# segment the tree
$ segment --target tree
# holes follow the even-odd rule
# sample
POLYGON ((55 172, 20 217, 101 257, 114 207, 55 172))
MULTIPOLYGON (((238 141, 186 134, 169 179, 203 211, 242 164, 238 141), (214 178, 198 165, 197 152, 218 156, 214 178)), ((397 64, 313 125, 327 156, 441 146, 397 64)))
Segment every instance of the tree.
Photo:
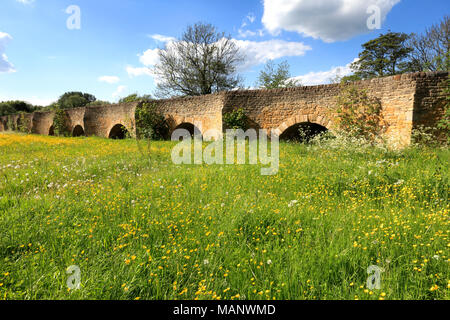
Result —
POLYGON ((450 45, 449 40, 450 16, 445 16, 441 22, 426 30, 424 34, 412 34, 408 42, 408 46, 413 49, 410 54, 409 71, 413 72, 418 71, 448 71, 450 68, 450 55, 449 51, 450 45))
POLYGON ((351 67, 357 77, 364 79, 393 75, 405 72, 408 66, 406 61, 412 49, 407 46, 406 42, 409 38, 409 34, 389 32, 386 34, 382 34, 377 38, 362 45, 364 50, 359 54, 359 60, 353 63, 351 67))
POLYGON ((22 101, 7 101, 5 102, 1 102, 0 105, 0 116, 19 113, 20 112, 25 112, 27 113, 35 111, 36 108, 32 105, 26 102, 22 101))
POLYGON ((67 92, 60 97, 57 103, 61 109, 71 109, 76 108, 83 107, 90 103, 95 102, 96 100, 95 96, 94 96, 90 94, 79 92, 67 92))
POLYGON ((237 70, 237 66, 243 59, 236 44, 230 37, 217 31, 216 27, 210 24, 198 23, 192 26, 189 26, 182 36, 178 41, 169 42, 164 49, 159 50, 159 63, 155 66, 154 71, 159 80, 157 96, 162 97, 167 97, 179 95, 195 96, 230 90, 237 87, 241 81, 240 77, 236 74, 237 70))
POLYGON ((141 101, 148 101, 152 99, 151 96, 152 95, 146 95, 140 96, 139 94, 135 93, 133 94, 131 94, 126 97, 122 98, 119 100, 119 104, 126 103, 141 101))
POLYGON ((280 62, 277 67, 273 61, 268 61, 263 70, 261 70, 256 84, 258 88, 270 89, 286 87, 295 87, 301 85, 299 81, 292 79, 289 70, 290 67, 287 61, 280 62))

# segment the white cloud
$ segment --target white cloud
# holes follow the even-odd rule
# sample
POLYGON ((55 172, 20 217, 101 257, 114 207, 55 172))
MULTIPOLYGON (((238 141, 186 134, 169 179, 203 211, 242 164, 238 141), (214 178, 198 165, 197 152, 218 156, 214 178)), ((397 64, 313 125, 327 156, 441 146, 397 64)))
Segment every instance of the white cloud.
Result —
POLYGON ((47 106, 58 100, 57 98, 46 98, 35 96, 27 97, 21 96, 1 95, 0 93, 0 102, 3 101, 14 101, 18 100, 27 102, 33 105, 40 106, 47 106))
MULTIPOLYGON (((267 62, 267 61, 285 57, 293 57, 302 56, 312 48, 301 42, 291 42, 283 40, 279 40, 275 39, 266 41, 253 41, 232 39, 243 55, 245 56, 244 63, 238 67, 240 71, 244 71, 250 68, 267 62)), ((130 77, 136 77, 145 75, 153 78, 156 84, 159 82, 156 76, 152 70, 155 65, 159 62, 159 49, 148 49, 142 54, 138 55, 143 67, 126 66, 126 71, 130 77)), ((170 47, 173 42, 169 41, 166 46, 170 47)))
POLYGON ((159 53, 160 49, 147 49, 142 55, 138 55, 139 57, 140 62, 144 65, 148 67, 148 66, 152 66, 156 64, 159 60, 159 53))
POLYGON ((16 0, 17 2, 27 5, 34 3, 35 0, 16 0))
POLYGON ((149 35, 149 37, 157 41, 158 42, 166 43, 169 42, 176 41, 176 39, 174 37, 166 36, 158 34, 152 34, 154 35, 149 35))
POLYGON ((249 30, 245 28, 247 27, 254 23, 256 19, 256 17, 253 13, 249 13, 242 22, 241 26, 238 30, 239 37, 243 38, 259 36, 261 37, 265 34, 263 28, 256 31, 249 30))
POLYGON ((112 97, 116 98, 120 96, 127 88, 127 86, 121 85, 119 86, 118 86, 116 90, 112 95, 112 97))
POLYGON ((260 37, 264 36, 264 30, 260 29, 256 31, 247 30, 241 29, 238 30, 239 37, 244 38, 259 36, 260 37))
POLYGON ((248 14, 246 18, 248 19, 250 23, 253 23, 256 19, 255 15, 253 13, 249 13, 251 14, 248 14))
POLYGON ((381 16, 381 20, 384 21, 387 15, 391 10, 401 0, 290 0, 264 0, 264 14, 262 20, 263 24, 272 34, 276 34, 283 30, 295 32, 318 39, 319 38, 327 42, 346 40, 359 34, 366 33, 370 31, 367 26, 367 21, 371 15, 367 11, 369 7, 374 5, 380 8, 381 16))
POLYGON ((120 78, 116 76, 102 76, 98 78, 99 83, 100 82, 104 82, 110 84, 114 84, 119 82, 120 80, 120 78))
POLYGON ((273 39, 274 40, 263 41, 259 42, 246 40, 234 40, 234 41, 241 51, 246 57, 242 69, 247 69, 254 66, 265 63, 269 60, 273 60, 285 57, 291 57, 302 56, 312 48, 301 42, 289 42, 289 41, 273 39))
POLYGON ((11 73, 16 71, 13 66, 8 60, 8 58, 4 52, 6 45, 12 38, 9 34, 2 32, 0 32, 0 73, 11 73))
POLYGON ((146 67, 137 67, 127 66, 126 69, 127 72, 130 77, 136 77, 145 75, 149 76, 153 76, 153 75, 150 68, 146 67))
POLYGON ((25 101, 32 104, 32 105, 41 106, 48 106, 53 103, 57 101, 59 99, 46 98, 42 98, 35 96, 30 97, 32 98, 28 98, 22 99, 25 101))
MULTIPOLYGON (((291 78, 294 80, 298 80, 303 85, 314 85, 327 84, 329 83, 338 76, 342 77, 350 75, 352 71, 350 67, 351 63, 350 63, 345 66, 336 67, 332 67, 330 70, 317 72, 311 72, 304 75, 299 76, 291 78)), ((353 62, 357 61, 356 58, 353 62)))

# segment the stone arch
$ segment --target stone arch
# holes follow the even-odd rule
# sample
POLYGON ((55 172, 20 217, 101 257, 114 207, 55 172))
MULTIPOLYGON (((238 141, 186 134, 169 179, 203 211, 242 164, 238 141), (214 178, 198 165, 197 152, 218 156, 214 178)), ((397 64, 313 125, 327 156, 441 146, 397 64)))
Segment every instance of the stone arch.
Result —
POLYGON ((109 136, 108 134, 109 139, 121 140, 126 138, 129 133, 128 129, 123 125, 121 124, 117 124, 113 126, 109 132, 109 136))
POLYGON ((78 137, 85 136, 85 132, 82 126, 80 125, 76 125, 73 130, 72 132, 72 136, 74 137, 78 137))
POLYGON ((55 136, 55 134, 54 125, 51 125, 49 129, 49 131, 48 135, 51 136, 55 136))
POLYGON ((196 135, 200 135, 201 137, 202 133, 201 130, 197 126, 190 122, 182 122, 175 127, 173 131, 180 129, 183 129, 188 131, 191 135, 192 136, 196 135))
POLYGON ((272 131, 281 139, 285 139, 288 140, 298 132, 300 137, 300 130, 302 130, 305 135, 296 139, 290 139, 292 140, 307 141, 311 139, 318 134, 328 131, 333 132, 332 125, 331 121, 326 118, 322 116, 312 115, 303 115, 299 116, 296 116, 289 119, 284 122, 277 128, 272 131))
POLYGON ((328 130, 327 128, 321 125, 315 123, 307 122, 299 123, 293 125, 288 128, 279 136, 280 140, 291 141, 305 142, 309 142, 315 137, 320 134, 327 132, 328 130))

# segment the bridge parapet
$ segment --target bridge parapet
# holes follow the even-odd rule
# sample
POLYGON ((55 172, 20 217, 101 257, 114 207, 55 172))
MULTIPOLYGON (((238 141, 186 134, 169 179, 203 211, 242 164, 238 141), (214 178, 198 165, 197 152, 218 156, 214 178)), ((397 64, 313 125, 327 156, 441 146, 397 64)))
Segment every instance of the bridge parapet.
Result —
MULTIPOLYGON (((310 123, 332 130, 336 127, 337 119, 336 109, 338 97, 342 91, 342 86, 338 84, 309 86, 268 90, 240 90, 194 97, 186 97, 153 101, 159 110, 168 120, 172 131, 178 127, 198 126, 202 133, 211 129, 224 131, 223 114, 242 107, 249 118, 252 127, 283 132, 295 125, 303 123, 310 123)), ((413 129, 422 126, 434 127, 444 114, 446 97, 443 91, 446 85, 445 81, 448 77, 448 72, 414 73, 354 82, 353 85, 361 89, 365 89, 370 96, 378 98, 381 102, 383 115, 387 124, 386 139, 405 145, 410 144, 413 129)), ((78 133, 82 132, 89 136, 111 137, 113 129, 117 135, 117 126, 125 127, 131 135, 135 137, 135 114, 138 103, 132 103, 81 108, 66 111, 67 121, 66 125, 74 135, 76 127, 78 133)), ((31 116, 32 122, 31 133, 50 135, 55 112, 36 112, 31 116)), ((17 129, 18 115, 0 117, 0 130, 17 129)))

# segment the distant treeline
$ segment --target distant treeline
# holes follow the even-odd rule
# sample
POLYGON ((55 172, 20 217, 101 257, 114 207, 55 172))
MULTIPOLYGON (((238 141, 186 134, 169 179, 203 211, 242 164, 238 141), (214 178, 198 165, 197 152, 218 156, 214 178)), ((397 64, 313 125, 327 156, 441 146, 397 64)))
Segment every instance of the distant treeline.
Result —
MULTIPOLYGON (((67 92, 60 97, 58 101, 48 106, 35 106, 27 102, 21 101, 10 101, 0 102, 0 116, 22 113, 31 113, 31 112, 47 110, 48 111, 62 109, 64 110, 89 106, 99 106, 112 105, 112 102, 97 100, 95 96, 89 93, 75 92, 67 92)), ((137 94, 132 94, 119 100, 119 103, 123 103, 147 100, 151 99, 151 95, 145 95, 141 96, 137 94)))

